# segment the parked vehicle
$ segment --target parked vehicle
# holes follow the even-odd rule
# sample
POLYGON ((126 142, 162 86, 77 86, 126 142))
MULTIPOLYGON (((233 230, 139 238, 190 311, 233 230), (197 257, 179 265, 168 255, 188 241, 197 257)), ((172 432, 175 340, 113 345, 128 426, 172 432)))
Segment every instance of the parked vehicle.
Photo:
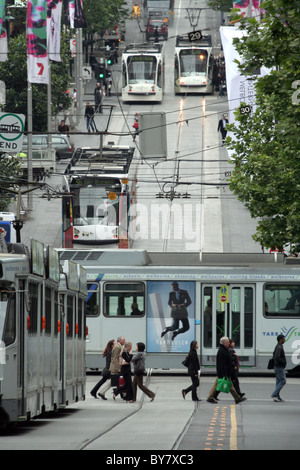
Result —
MULTIPOLYGON (((56 150, 56 159, 58 160, 70 158, 72 156, 74 148, 70 141, 68 136, 64 134, 51 134, 50 136, 51 144, 51 148, 56 150)), ((46 149, 48 146, 48 134, 32 134, 32 149, 36 150, 37 149, 46 149)), ((26 153, 28 142, 28 136, 24 134, 23 147, 23 152, 26 153)))

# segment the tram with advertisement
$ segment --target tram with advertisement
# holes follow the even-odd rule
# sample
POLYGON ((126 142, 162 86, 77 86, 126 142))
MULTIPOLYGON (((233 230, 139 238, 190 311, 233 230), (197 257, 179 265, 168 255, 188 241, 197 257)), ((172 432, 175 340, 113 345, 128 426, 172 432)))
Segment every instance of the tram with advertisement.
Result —
POLYGON ((87 346, 87 368, 102 368, 104 364, 101 354, 108 340, 121 335, 134 344, 139 341, 146 343, 147 367, 162 369, 180 369, 193 339, 198 341, 202 372, 215 370, 216 358, 221 336, 231 337, 235 343, 235 349, 240 361, 240 370, 267 372, 267 365, 276 344, 277 335, 283 333, 286 339, 285 348, 287 359, 287 369, 293 369, 300 364, 299 336, 300 332, 300 259, 287 257, 280 253, 255 254, 223 253, 202 253, 201 260, 198 253, 171 253, 130 250, 106 251, 80 251, 59 249, 60 260, 70 259, 86 268, 88 285, 87 318, 88 329, 87 346))
POLYGON ((26 421, 43 413, 57 410, 77 401, 85 399, 85 377, 86 365, 85 361, 86 329, 85 305, 87 297, 86 275, 83 267, 71 262, 64 263, 64 270, 61 270, 57 250, 32 239, 30 250, 23 244, 1 244, 0 261, 0 427, 2 431, 8 424, 26 421))
POLYGON ((164 48, 163 44, 157 43, 149 43, 145 44, 132 44, 126 47, 122 55, 122 102, 131 102, 135 101, 144 102, 148 101, 160 103, 163 99, 165 82, 165 67, 164 48))
POLYGON ((213 93, 213 76, 214 60, 211 40, 211 36, 204 36, 200 39, 190 42, 187 34, 176 38, 174 72, 174 90, 175 94, 181 94, 198 93, 209 94, 213 93))
POLYGON ((133 211, 131 207, 135 204, 136 194, 137 163, 134 157, 134 147, 112 145, 101 149, 86 147, 77 149, 71 161, 67 167, 63 178, 66 195, 62 199, 62 215, 63 219, 62 230, 62 246, 69 248, 85 245, 96 246, 102 243, 119 243, 125 247, 130 243, 128 231, 133 218, 133 211))

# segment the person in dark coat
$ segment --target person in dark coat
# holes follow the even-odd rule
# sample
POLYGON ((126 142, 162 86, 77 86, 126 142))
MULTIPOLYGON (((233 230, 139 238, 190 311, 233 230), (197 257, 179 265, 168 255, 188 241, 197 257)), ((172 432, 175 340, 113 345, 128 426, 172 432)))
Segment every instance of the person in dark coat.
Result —
POLYGON ((172 283, 173 292, 172 290, 169 294, 169 298, 168 305, 172 308, 171 317, 173 318, 173 322, 172 326, 166 328, 162 331, 161 336, 162 338, 168 331, 173 331, 172 340, 178 335, 188 331, 190 327, 188 317, 188 312, 187 307, 192 303, 189 295, 187 291, 179 288, 178 284, 176 281, 172 283), (183 327, 179 328, 179 323, 181 321, 183 327))
POLYGON ((96 87, 94 91, 95 107, 95 112, 103 113, 102 112, 102 107, 103 95, 103 91, 100 83, 97 83, 96 87))
MULTIPOLYGON (((232 375, 232 360, 231 355, 229 351, 229 337, 222 337, 220 340, 220 346, 217 354, 216 361, 217 373, 217 377, 210 391, 208 396, 207 401, 213 403, 217 403, 215 392, 216 392, 217 384, 217 380, 225 377, 230 379, 232 375)), ((230 392, 234 399, 236 404, 237 404, 247 399, 244 397, 240 397, 232 384, 230 390, 230 392)))
POLYGON ((274 370, 276 377, 276 386, 274 391, 271 396, 275 402, 283 401, 280 396, 280 392, 286 383, 286 376, 284 370, 287 363, 283 346, 285 342, 285 336, 281 334, 277 336, 277 344, 275 348, 273 353, 274 363, 274 370))
POLYGON ((133 392, 131 372, 131 362, 133 357, 132 350, 132 343, 126 341, 122 355, 123 362, 122 364, 120 373, 124 378, 126 384, 116 387, 114 390, 113 396, 114 400, 118 394, 122 394, 126 389, 126 401, 133 402, 133 392))
POLYGON ((222 142, 224 143, 226 138, 227 132, 226 125, 227 127, 228 121, 228 120, 224 114, 222 117, 223 118, 219 120, 218 127, 218 131, 220 131, 222 136, 222 142))
MULTIPOLYGON (((102 377, 100 381, 94 386, 90 393, 94 398, 97 398, 97 392, 102 385, 110 378, 110 373, 109 369, 111 360, 112 350, 115 342, 112 338, 107 344, 102 356, 106 358, 106 364, 103 370, 102 371, 102 377)), ((104 395, 99 394, 99 395, 103 400, 107 400, 104 395)))
POLYGON ((182 395, 184 400, 188 392, 192 391, 192 401, 199 401, 197 394, 197 386, 198 388, 200 383, 199 378, 200 364, 199 359, 197 353, 198 345, 197 341, 193 340, 190 345, 190 350, 188 356, 189 363, 188 368, 188 373, 190 376, 192 381, 192 385, 186 389, 182 389, 182 395))

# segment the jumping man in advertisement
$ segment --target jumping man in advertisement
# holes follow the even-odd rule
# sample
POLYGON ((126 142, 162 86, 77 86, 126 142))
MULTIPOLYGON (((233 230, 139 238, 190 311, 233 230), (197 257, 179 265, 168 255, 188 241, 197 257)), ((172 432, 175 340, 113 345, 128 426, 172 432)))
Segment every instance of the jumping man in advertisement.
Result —
POLYGON ((162 331, 161 336, 162 338, 168 331, 173 331, 172 340, 179 334, 181 334, 189 330, 190 326, 189 324, 187 307, 192 303, 189 295, 186 290, 179 289, 178 283, 175 281, 171 284, 173 289, 169 294, 169 298, 168 305, 172 308, 171 314, 171 318, 173 318, 173 322, 172 326, 166 328, 162 331), (182 324, 182 328, 179 328, 179 324, 180 320, 182 324))

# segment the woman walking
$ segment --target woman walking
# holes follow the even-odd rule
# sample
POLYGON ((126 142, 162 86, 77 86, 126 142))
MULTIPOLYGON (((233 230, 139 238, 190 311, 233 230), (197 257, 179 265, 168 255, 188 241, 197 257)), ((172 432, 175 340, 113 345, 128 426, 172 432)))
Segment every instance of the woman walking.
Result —
POLYGON ((134 364, 134 368, 133 391, 133 401, 136 401, 137 387, 139 387, 151 400, 149 401, 153 401, 155 397, 155 393, 148 389, 143 383, 143 375, 145 371, 145 355, 144 357, 145 343, 139 342, 136 346, 137 354, 133 357, 132 362, 134 364))
MULTIPOLYGON (((90 394, 95 398, 97 398, 97 392, 102 385, 110 378, 110 372, 109 370, 111 359, 112 350, 115 342, 114 340, 110 340, 107 344, 102 356, 106 358, 106 364, 103 370, 102 371, 102 378, 94 387, 91 391, 90 394)), ((104 400, 106 400, 105 396, 100 394, 98 395, 104 400)))
POLYGON ((188 373, 191 377, 192 385, 186 389, 182 389, 182 395, 184 399, 185 399, 187 392, 188 394, 191 390, 192 392, 192 400, 195 401, 201 401, 198 399, 197 392, 197 388, 200 384, 199 379, 198 372, 200 369, 200 364, 199 359, 197 354, 198 344, 195 340, 191 342, 190 346, 190 350, 188 356, 189 363, 188 366, 188 373))

